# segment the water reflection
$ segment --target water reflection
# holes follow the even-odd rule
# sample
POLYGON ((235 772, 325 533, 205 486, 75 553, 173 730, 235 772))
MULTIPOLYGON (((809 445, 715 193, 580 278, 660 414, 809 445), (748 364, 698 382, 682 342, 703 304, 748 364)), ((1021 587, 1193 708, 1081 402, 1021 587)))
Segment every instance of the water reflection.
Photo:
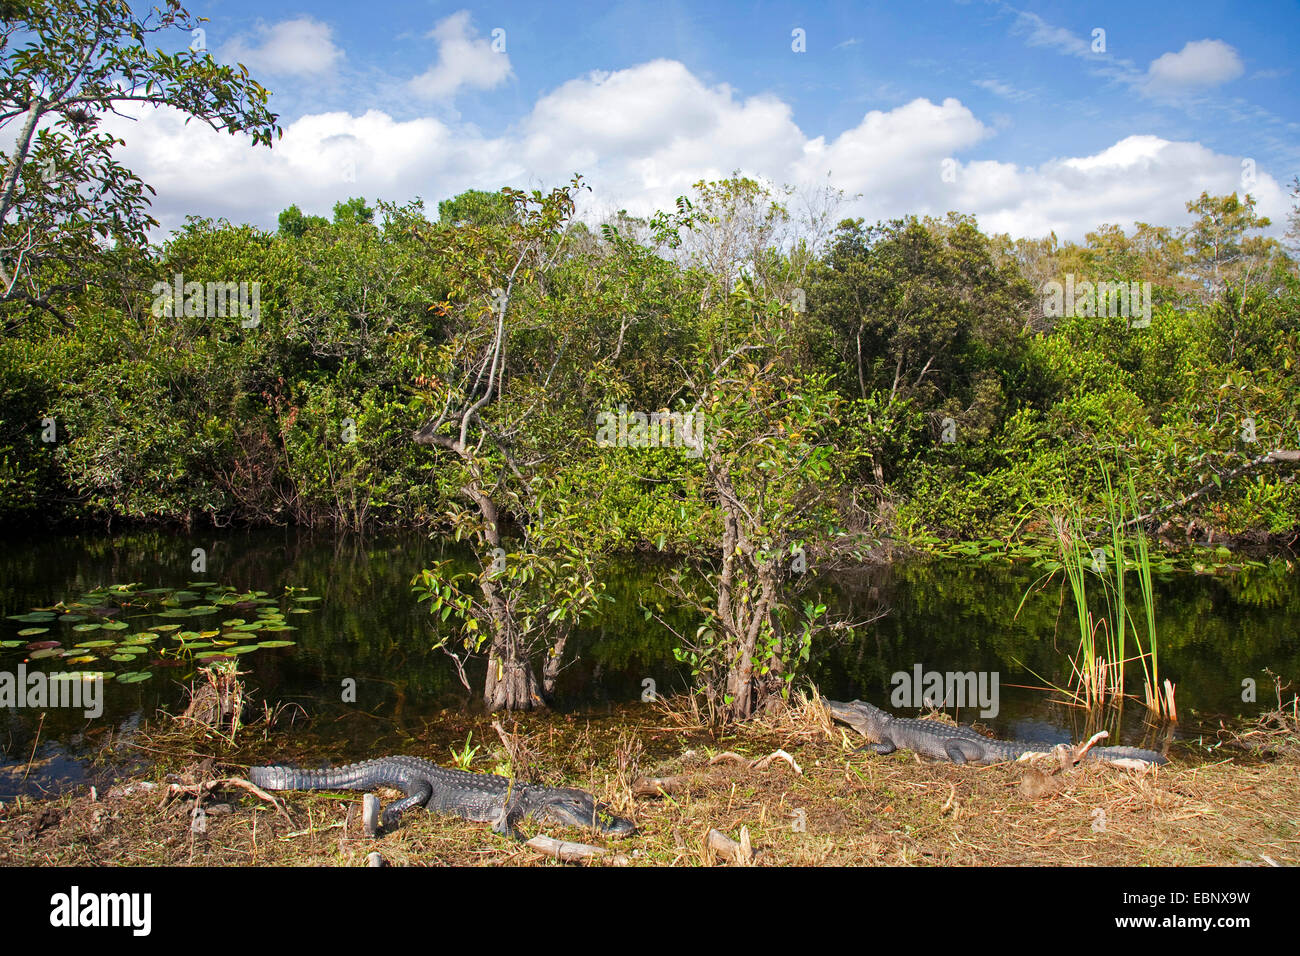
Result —
MULTIPOLYGON (((9 539, 0 555, 0 615, 19 614, 111 583, 140 582, 143 587, 173 586, 199 579, 277 593, 288 584, 322 597, 317 613, 297 618, 296 647, 258 651, 239 661, 260 700, 296 703, 309 717, 313 732, 338 742, 340 758, 367 755, 381 742, 391 747, 418 741, 477 705, 445 655, 431 648, 437 639, 433 618, 409 591, 410 577, 436 559, 466 555, 421 535, 337 536, 278 529, 217 534, 160 532, 9 539), (191 570, 193 548, 204 548, 208 566, 201 575, 191 570)), ((815 650, 811 675, 826 696, 889 704, 892 673, 913 670, 998 672, 1000 713, 981 722, 1001 735, 1048 740, 1078 739, 1096 729, 1108 729, 1113 743, 1152 742, 1139 705, 1092 720, 1031 687, 1067 678, 1065 653, 1073 652, 1072 609, 1062 604, 1059 581, 1022 599, 1041 574, 1023 565, 943 560, 858 569, 823 580, 833 609, 857 620, 888 614, 852 635, 815 650)), ((1226 577, 1182 575, 1156 581, 1162 671, 1177 683, 1181 733, 1193 733, 1213 715, 1252 714, 1274 698, 1266 667, 1288 679, 1300 676, 1300 577, 1279 564, 1226 577), (1242 680, 1258 681, 1258 703, 1242 702, 1242 680)), ((629 560, 615 564, 602 613, 569 642, 573 660, 560 675, 556 704, 560 710, 594 713, 640 699, 650 679, 659 694, 685 689, 688 677, 673 658, 674 637, 640 610, 668 569, 655 561, 629 560)), ((141 685, 106 684, 104 717, 87 722, 78 711, 5 710, 0 720, 0 798, 78 780, 76 757, 96 748, 110 730, 129 733, 143 715, 183 709, 191 667, 163 671, 141 685), (36 765, 21 780, 33 752, 36 765)), ((0 669, 14 671, 23 650, 0 650, 0 669)), ((689 616, 670 613, 670 624, 694 628, 689 616)), ((1129 669, 1130 691, 1141 691, 1140 671, 1129 669)), ((468 675, 475 687, 482 678, 482 663, 468 675)), ((4 636, 24 625, 4 620, 4 636)), ((957 715, 966 722, 978 716, 971 710, 957 715)))

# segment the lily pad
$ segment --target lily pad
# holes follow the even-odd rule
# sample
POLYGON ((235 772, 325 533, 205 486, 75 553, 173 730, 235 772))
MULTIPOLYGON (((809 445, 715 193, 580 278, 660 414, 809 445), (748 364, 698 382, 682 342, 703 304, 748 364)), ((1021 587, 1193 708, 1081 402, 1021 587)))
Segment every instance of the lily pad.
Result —
POLYGON ((242 618, 231 618, 233 619, 226 620, 222 622, 223 626, 236 627, 245 624, 246 620, 242 618))
POLYGON ((294 601, 299 602, 317 602, 322 600, 322 598, 318 596, 298 596, 293 598, 294 601))
POLYGON ((216 651, 208 650, 195 655, 195 659, 202 660, 220 659, 225 660, 230 659, 230 653, 226 651, 216 651))
POLYGON ((29 656, 33 661, 57 656, 61 656, 62 652, 59 648, 46 648, 31 652, 29 656))
POLYGON ((0 648, 12 648, 22 646, 24 642, 16 640, 7 640, 5 641, 0 641, 0 648))
POLYGON ((61 642, 56 640, 44 640, 46 641, 31 642, 26 644, 27 649, 34 651, 58 647, 61 647, 61 642))
POLYGON ((133 672, 128 672, 117 675, 117 681, 120 683, 138 683, 152 678, 152 673, 148 671, 135 671, 133 672))
POLYGON ((313 613, 314 609, 308 608, 291 608, 288 613, 299 614, 306 614, 313 613))
POLYGON ((104 629, 114 631, 127 629, 128 625, 124 622, 120 621, 107 621, 99 625, 104 629))
POLYGON ((86 620, 86 615, 72 613, 65 614, 57 619, 61 622, 70 623, 82 621, 86 620))
POLYGON ((290 640, 272 640, 259 642, 255 647, 264 648, 278 648, 292 646, 297 642, 290 640))
POLYGON ((97 623, 92 623, 88 624, 82 624, 74 625, 73 630, 75 632, 87 632, 97 630, 101 628, 101 625, 97 623))
POLYGON ((81 664, 94 662, 97 658, 93 655, 86 655, 68 658, 68 664, 81 664))
POLYGON ((69 671, 65 672, 53 673, 48 675, 48 679, 55 680, 76 680, 89 681, 104 678, 110 678, 114 676, 107 672, 99 671, 69 671))
POLYGON ((118 643, 113 640, 96 640, 79 643, 73 646, 80 648, 92 648, 113 646, 118 643))
POLYGON ((148 630, 160 633, 168 633, 179 629, 180 625, 176 624, 164 624, 162 625, 155 625, 148 628, 148 630))
POLYGON ((282 624, 278 624, 276 625, 268 626, 261 629, 265 632, 276 632, 297 630, 297 628, 293 626, 282 624))
POLYGON ((27 637, 49 632, 49 628, 39 627, 33 627, 20 630, 16 633, 20 636, 27 637))

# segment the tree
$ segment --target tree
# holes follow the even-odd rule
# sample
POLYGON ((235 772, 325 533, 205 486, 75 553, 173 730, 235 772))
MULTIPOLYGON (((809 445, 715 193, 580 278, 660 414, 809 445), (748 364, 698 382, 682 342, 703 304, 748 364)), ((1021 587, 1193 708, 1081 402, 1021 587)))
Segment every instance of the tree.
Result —
POLYGON ((446 515, 458 538, 474 542, 482 570, 466 576, 444 561, 418 574, 413 586, 443 622, 455 615, 460 643, 470 653, 488 649, 484 700, 489 709, 526 710, 540 706, 553 689, 571 627, 592 609, 600 594, 592 555, 579 550, 570 531, 573 503, 555 492, 567 453, 580 445, 585 410, 576 398, 591 366, 582 352, 592 338, 583 327, 583 312, 544 290, 559 270, 580 177, 547 195, 505 190, 515 212, 503 226, 442 223, 419 236, 444 263, 452 285, 448 301, 433 308, 443 318, 440 340, 411 342, 411 368, 439 412, 412 435, 414 442, 450 452, 455 463, 446 515), (507 552, 506 519, 522 522, 522 541, 507 552), (533 660, 545 647, 546 659, 540 683, 533 660))
POLYGON ((1240 201, 1235 192, 1226 196, 1211 196, 1204 191, 1199 198, 1186 204, 1188 212, 1197 215, 1196 221, 1182 233, 1186 254, 1185 271, 1199 282, 1205 292, 1207 301, 1219 298, 1231 286, 1236 285, 1235 294, 1242 297, 1251 281, 1260 279, 1273 255, 1280 248, 1275 240, 1249 234, 1271 225, 1269 218, 1255 216, 1255 199, 1248 194, 1240 201))
POLYGON ((29 4, 13 4, 0 26, 0 129, 18 125, 14 151, 0 154, 0 306, 43 309, 67 326, 74 324, 59 304, 60 297, 86 286, 103 241, 143 245, 147 230, 158 223, 147 214, 151 189, 113 159, 112 150, 123 141, 96 130, 102 117, 129 102, 174 107, 220 130, 250 132, 254 143, 269 146, 281 131, 267 105, 269 92, 249 77, 246 69, 219 65, 208 53, 191 48, 173 54, 145 47, 146 37, 167 30, 193 31, 199 22, 175 0, 139 19, 124 0, 37 0, 29 4))
POLYGON ((1286 237, 1293 252, 1300 257, 1300 176, 1295 176, 1293 180, 1291 191, 1292 207, 1287 216, 1288 227, 1286 237))
POLYGON ((333 206, 334 220, 334 225, 373 224, 375 210, 367 205, 363 197, 352 197, 345 201, 338 202, 333 206))
POLYGON ((472 189, 439 203, 439 222, 445 225, 454 226, 459 224, 476 226, 480 228, 503 227, 516 221, 516 210, 506 191, 492 192, 472 189))
POLYGON ((683 368, 687 398, 680 411, 682 430, 698 464, 686 483, 686 500, 705 500, 717 514, 717 522, 702 522, 694 544, 713 552, 694 581, 674 574, 668 589, 702 620, 694 634, 679 634, 678 657, 690 666, 711 720, 726 722, 748 719, 769 701, 783 697, 809 657, 815 635, 847 624, 825 622, 826 607, 816 597, 798 604, 796 598, 813 579, 809 562, 838 535, 840 494, 856 458, 840 441, 842 401, 825 376, 807 363, 798 312, 781 280, 790 262, 770 245, 785 214, 752 180, 698 186, 700 203, 678 199, 676 215, 657 215, 653 220, 670 247, 676 229, 689 229, 706 277, 691 284, 693 273, 684 277, 678 296, 699 295, 702 326, 691 361, 683 368), (721 533, 711 541, 703 540, 715 524, 721 533))
POLYGON ((310 229, 328 227, 329 223, 324 217, 312 215, 304 215, 298 206, 294 204, 282 211, 278 218, 278 230, 281 235, 293 238, 300 238, 310 229))

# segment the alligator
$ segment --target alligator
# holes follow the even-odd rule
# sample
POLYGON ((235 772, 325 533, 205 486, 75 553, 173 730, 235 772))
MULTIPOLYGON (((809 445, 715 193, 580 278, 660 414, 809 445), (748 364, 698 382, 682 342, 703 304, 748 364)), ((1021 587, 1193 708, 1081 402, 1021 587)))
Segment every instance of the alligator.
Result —
POLYGON ((365 822, 368 833, 392 827, 405 811, 419 805, 433 812, 451 813, 474 822, 492 822, 494 831, 521 840, 514 824, 525 817, 568 825, 586 826, 612 836, 626 836, 636 831, 633 822, 616 816, 584 790, 518 783, 500 776, 445 768, 424 759, 404 756, 388 756, 327 770, 300 770, 284 766, 251 767, 249 780, 265 790, 315 790, 330 789, 369 790, 383 786, 404 790, 406 797, 389 805, 380 817, 377 798, 367 795, 365 822))
MULTIPOLYGON (((855 752, 866 750, 879 754, 889 754, 902 747, 926 756, 959 764, 989 764, 1016 761, 1026 754, 1050 752, 1055 744, 1014 740, 1006 741, 987 737, 970 728, 931 719, 897 718, 870 704, 859 700, 847 703, 823 699, 832 718, 847 724, 872 741, 855 752)), ((1122 746, 1093 747, 1086 751, 1085 757, 1128 766, 1141 766, 1133 762, 1164 764, 1167 758, 1154 751, 1122 746)))

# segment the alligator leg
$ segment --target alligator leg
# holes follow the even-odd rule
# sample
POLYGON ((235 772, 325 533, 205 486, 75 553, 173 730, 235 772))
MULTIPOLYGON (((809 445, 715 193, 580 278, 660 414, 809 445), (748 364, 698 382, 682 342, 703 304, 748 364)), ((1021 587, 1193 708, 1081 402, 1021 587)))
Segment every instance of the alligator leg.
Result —
POLYGON ((950 759, 955 764, 962 765, 967 762, 967 755, 963 750, 959 742, 954 740, 950 740, 945 743, 944 748, 950 759))
POLYGON ((426 805, 432 797, 432 783, 426 779, 418 779, 411 782, 408 786, 406 797, 392 804, 382 812, 382 827, 387 829, 396 824, 401 814, 412 807, 426 805))
POLYGON ((878 743, 869 743, 853 751, 857 754, 867 750, 880 755, 886 755, 894 752, 898 749, 896 744, 892 740, 886 739, 878 743))

